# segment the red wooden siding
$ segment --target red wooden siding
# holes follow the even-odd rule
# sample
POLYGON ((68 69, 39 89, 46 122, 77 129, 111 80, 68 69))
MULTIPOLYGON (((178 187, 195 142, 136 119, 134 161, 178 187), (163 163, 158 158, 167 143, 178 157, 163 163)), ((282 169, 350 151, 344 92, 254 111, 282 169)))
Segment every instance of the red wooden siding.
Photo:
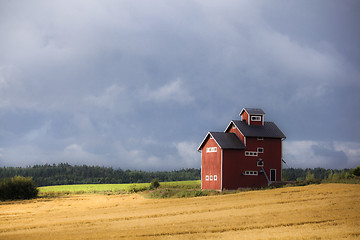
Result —
POLYGON ((247 122, 236 121, 238 128, 231 122, 222 135, 214 132, 212 134, 218 142, 223 148, 222 150, 215 140, 208 137, 201 145, 199 149, 202 153, 202 189, 217 189, 215 190, 246 188, 257 188, 269 185, 267 178, 271 181, 281 181, 282 175, 282 141, 286 137, 277 126, 272 122, 268 122, 264 125, 264 117, 262 109, 249 109, 250 116, 246 110, 241 111, 241 119, 247 122), (238 138, 242 141, 244 145, 240 144, 239 146, 230 141, 238 142, 234 135, 229 133, 235 133, 238 138), (217 151, 208 153, 205 151, 210 147, 217 147, 217 151), (251 121, 251 115, 261 119, 258 121, 251 121), (272 173, 275 169, 276 172, 275 179, 271 179, 272 173), (262 161, 262 165, 258 166, 260 158, 262 161), (213 180, 216 174, 217 180, 213 180), (210 177, 207 181, 206 176, 210 177), (211 181, 210 176, 214 177, 211 181), (260 141, 257 136, 261 137, 260 141), (263 125, 261 128, 257 126, 263 125))
POLYGON ((202 170, 201 168, 202 174, 201 178, 202 184, 202 189, 214 189, 221 190, 221 154, 222 150, 215 141, 216 140, 208 138, 201 151, 202 155, 202 170), (207 154, 206 149, 210 147, 217 147, 217 152, 212 152, 208 153, 207 154), (213 176, 213 180, 206 180, 206 175, 210 177, 211 176, 213 176), (214 178, 215 174, 217 176, 217 180, 215 182, 214 178))
POLYGON ((247 112, 245 111, 244 111, 241 116, 243 121, 244 119, 249 125, 249 120, 248 122, 249 118, 248 116, 249 116, 247 112))
POLYGON ((234 124, 232 123, 228 130, 225 132, 231 133, 235 133, 240 139, 244 144, 245 142, 245 138, 243 134, 235 127, 236 128, 233 128, 234 124))
POLYGON ((242 120, 246 120, 247 124, 252 125, 263 125, 264 117, 263 115, 258 115, 254 114, 249 116, 249 114, 245 111, 241 114, 242 120), (260 121, 253 121, 251 120, 251 116, 255 116, 260 117, 260 121))
POLYGON ((251 115, 250 118, 250 125, 264 125, 262 124, 263 122, 263 116, 261 115, 251 115), (260 121, 253 121, 251 120, 251 116, 253 116, 260 117, 260 121))
POLYGON ((264 153, 258 153, 258 157, 252 156, 246 156, 245 159, 247 160, 251 160, 257 161, 259 158, 263 159, 264 167, 265 170, 268 177, 270 178, 270 169, 276 169, 276 181, 281 181, 281 170, 282 148, 282 141, 281 139, 271 138, 264 138, 264 140, 257 140, 257 138, 252 138, 248 137, 247 140, 247 151, 257 151, 257 147, 262 147, 264 149, 264 153))

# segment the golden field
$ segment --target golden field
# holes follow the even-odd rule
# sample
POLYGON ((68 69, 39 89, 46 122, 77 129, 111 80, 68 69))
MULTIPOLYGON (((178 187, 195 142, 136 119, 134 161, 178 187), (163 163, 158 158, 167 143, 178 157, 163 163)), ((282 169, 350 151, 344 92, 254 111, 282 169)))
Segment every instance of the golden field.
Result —
POLYGON ((145 199, 136 194, 122 195, 81 195, 55 198, 5 202, 0 203, 0 239, 175 239, 360 239, 360 185, 350 184, 323 184, 301 187, 289 187, 270 190, 252 191, 226 195, 181 199, 145 199))

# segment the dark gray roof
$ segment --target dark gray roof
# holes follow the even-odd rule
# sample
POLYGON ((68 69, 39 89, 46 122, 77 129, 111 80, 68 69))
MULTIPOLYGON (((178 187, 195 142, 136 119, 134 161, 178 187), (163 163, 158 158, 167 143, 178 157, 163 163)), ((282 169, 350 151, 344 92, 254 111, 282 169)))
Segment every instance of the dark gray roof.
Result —
POLYGON ((286 137, 282 131, 278 128, 274 122, 264 122, 263 126, 248 125, 245 121, 235 120, 231 121, 235 124, 242 134, 246 137, 258 137, 279 138, 286 138, 286 137))
POLYGON ((241 111, 240 116, 244 110, 249 114, 254 115, 265 115, 265 113, 262 109, 258 108, 245 108, 241 111))
POLYGON ((208 138, 210 134, 222 149, 244 149, 246 148, 243 142, 239 139, 235 133, 214 132, 213 132, 209 132, 199 147, 198 149, 200 151, 208 138))
POLYGON ((235 133, 214 132, 213 132, 210 132, 210 133, 218 144, 219 144, 222 149, 245 149, 245 146, 243 142, 239 139, 235 133))

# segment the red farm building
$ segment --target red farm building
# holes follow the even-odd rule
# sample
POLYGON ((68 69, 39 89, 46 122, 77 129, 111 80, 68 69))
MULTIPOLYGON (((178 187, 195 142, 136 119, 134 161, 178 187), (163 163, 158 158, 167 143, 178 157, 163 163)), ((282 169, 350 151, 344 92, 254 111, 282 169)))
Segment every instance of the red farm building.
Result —
POLYGON ((255 188, 267 186, 274 182, 281 181, 282 163, 282 141, 286 138, 282 131, 276 126, 274 122, 268 122, 264 121, 265 112, 261 109, 255 108, 244 108, 240 113, 241 120, 233 120, 229 123, 224 132, 208 132, 198 149, 201 153, 201 185, 202 189, 213 189, 217 190, 247 188, 255 188))

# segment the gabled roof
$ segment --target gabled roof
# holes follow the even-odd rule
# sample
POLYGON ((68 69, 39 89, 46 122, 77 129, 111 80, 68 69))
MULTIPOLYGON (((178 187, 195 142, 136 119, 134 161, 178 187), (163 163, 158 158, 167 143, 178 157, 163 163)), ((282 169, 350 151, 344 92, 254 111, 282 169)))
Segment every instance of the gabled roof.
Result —
MULTIPOLYGON (((258 125, 249 125, 244 121, 236 120, 232 120, 232 121, 242 134, 246 137, 257 137, 278 138, 286 138, 286 137, 282 131, 278 128, 274 122, 264 122, 264 126, 258 125)), ((229 124, 228 129, 229 127, 232 124, 229 124)))
POLYGON ((207 140, 210 136, 213 137, 213 138, 220 147, 222 149, 244 149, 246 148, 243 142, 239 139, 235 133, 215 132, 208 132, 208 133, 198 148, 198 151, 200 151, 207 140))
POLYGON ((243 115, 242 114, 245 110, 248 114, 253 115, 265 115, 265 113, 262 109, 258 108, 243 108, 239 115, 243 115))

